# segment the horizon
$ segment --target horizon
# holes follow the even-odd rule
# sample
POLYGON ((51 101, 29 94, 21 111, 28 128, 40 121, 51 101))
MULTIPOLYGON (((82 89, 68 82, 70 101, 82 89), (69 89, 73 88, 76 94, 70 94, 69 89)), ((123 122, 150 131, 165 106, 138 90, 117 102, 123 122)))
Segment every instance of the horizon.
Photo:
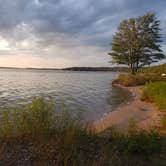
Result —
MULTIPOLYGON (((111 66, 68 66, 60 68, 50 67, 16 67, 12 66, 14 67, 10 66, 12 67, 8 66, 0 66, 0 70, 1 68, 10 69, 30 69, 39 70, 37 69, 42 70, 61 70, 73 68, 111 68, 109 69, 114 68, 129 68, 128 66, 124 66, 115 65, 111 66)), ((149 67, 152 67, 166 64, 166 62, 162 63, 159 63, 161 64, 156 63, 152 65, 149 67)), ((147 67, 148 69, 149 66, 145 66, 142 68, 146 67, 145 68, 147 67)))
MULTIPOLYGON (((161 0, 157 1, 153 1, 149 0, 145 1, 141 0, 135 0, 134 2, 130 0, 116 0, 118 1, 108 0, 99 1, 91 0, 87 0, 79 2, 75 0, 65 0, 67 1, 59 0, 30 0, 28 1, 24 0, 10 1, 8 0, 4 1, 0 0, 0 10, 2 13, 0 16, 0 67, 29 68, 54 68, 61 69, 69 67, 115 67, 119 65, 111 65, 109 62, 112 58, 106 54, 111 50, 111 45, 110 45, 112 38, 115 33, 120 22, 128 18, 140 16, 148 12, 155 12, 157 17, 161 22, 161 32, 163 41, 161 44, 164 54, 166 54, 166 1, 161 0)), ((165 59, 157 64, 166 63, 165 59)))

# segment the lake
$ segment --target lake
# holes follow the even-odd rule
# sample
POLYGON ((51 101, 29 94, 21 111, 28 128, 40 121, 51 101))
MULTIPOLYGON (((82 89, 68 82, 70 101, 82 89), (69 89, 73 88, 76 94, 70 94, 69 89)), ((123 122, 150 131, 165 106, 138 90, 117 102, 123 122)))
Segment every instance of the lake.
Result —
POLYGON ((82 118, 89 121, 101 118, 114 109, 118 105, 123 102, 128 98, 129 94, 123 90, 116 87, 112 87, 111 82, 121 73, 115 72, 97 72, 71 71, 49 70, 11 69, 0 69, 0 107, 12 106, 16 104, 20 104, 28 102, 34 97, 40 96, 46 99, 54 102, 57 109, 63 104, 73 112, 77 112, 77 110, 81 110, 82 118))

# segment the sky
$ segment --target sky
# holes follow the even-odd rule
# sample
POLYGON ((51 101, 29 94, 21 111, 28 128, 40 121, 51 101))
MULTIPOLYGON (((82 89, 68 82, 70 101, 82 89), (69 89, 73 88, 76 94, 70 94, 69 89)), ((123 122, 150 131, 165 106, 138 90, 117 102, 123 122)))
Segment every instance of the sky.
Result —
POLYGON ((140 16, 149 12, 155 12, 157 17, 161 22, 161 33, 163 38, 162 48, 164 53, 166 53, 166 0, 0 0, 0 67, 26 67, 59 68, 75 66, 112 66, 109 62, 112 59, 107 54, 111 48, 110 43, 119 23, 123 20, 128 18, 140 16))

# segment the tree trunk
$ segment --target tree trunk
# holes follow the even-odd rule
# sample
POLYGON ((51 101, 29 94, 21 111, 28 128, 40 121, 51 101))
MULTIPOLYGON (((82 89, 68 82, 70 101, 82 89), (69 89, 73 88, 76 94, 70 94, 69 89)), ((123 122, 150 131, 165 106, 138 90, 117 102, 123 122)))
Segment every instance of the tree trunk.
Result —
POLYGON ((131 75, 132 73, 134 76, 135 72, 135 68, 133 64, 130 64, 131 75))

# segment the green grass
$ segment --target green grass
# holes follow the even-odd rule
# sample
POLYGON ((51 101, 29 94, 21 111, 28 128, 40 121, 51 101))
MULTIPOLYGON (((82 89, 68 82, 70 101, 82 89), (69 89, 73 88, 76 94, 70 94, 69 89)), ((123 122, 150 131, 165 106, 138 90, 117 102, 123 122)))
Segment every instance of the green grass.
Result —
POLYGON ((166 110, 166 82, 153 82, 155 83, 150 83, 146 85, 143 89, 143 93, 141 99, 145 101, 157 103, 155 104, 161 109, 166 110))
POLYGON ((138 73, 134 74, 136 75, 128 74, 121 74, 116 80, 115 79, 113 83, 117 83, 122 85, 125 86, 131 86, 144 85, 149 82, 162 81, 166 81, 166 76, 162 76, 163 72, 164 73, 166 74, 166 63, 161 65, 151 67, 141 68, 139 69, 138 73))
POLYGON ((150 83, 146 85, 143 89, 143 94, 142 92, 141 100, 149 102, 151 102, 155 103, 162 112, 161 122, 162 128, 160 129, 166 131, 166 82, 153 82, 155 83, 150 83))
POLYGON ((92 166, 98 166, 96 165, 105 166, 109 165, 116 166, 124 166, 124 164, 130 166, 135 165, 140 166, 144 165, 145 166, 154 165, 165 162, 159 157, 165 153, 164 147, 165 137, 161 135, 155 130, 143 131, 145 130, 138 130, 133 120, 130 123, 130 127, 128 133, 120 133, 110 128, 100 133, 95 132, 92 126, 82 124, 75 118, 71 117, 67 110, 62 107, 61 113, 56 113, 53 104, 42 99, 42 97, 34 100, 29 104, 15 107, 4 111, 1 117, 0 134, 0 165, 43 165, 85 166, 83 165, 92 166))
POLYGON ((132 86, 143 85, 149 82, 164 81, 166 81, 166 77, 162 77, 161 75, 155 74, 148 74, 150 73, 142 74, 144 73, 139 73, 134 75, 130 74, 123 74, 119 75, 119 76, 115 81, 114 79, 113 83, 117 83, 122 85, 125 86, 132 86))

